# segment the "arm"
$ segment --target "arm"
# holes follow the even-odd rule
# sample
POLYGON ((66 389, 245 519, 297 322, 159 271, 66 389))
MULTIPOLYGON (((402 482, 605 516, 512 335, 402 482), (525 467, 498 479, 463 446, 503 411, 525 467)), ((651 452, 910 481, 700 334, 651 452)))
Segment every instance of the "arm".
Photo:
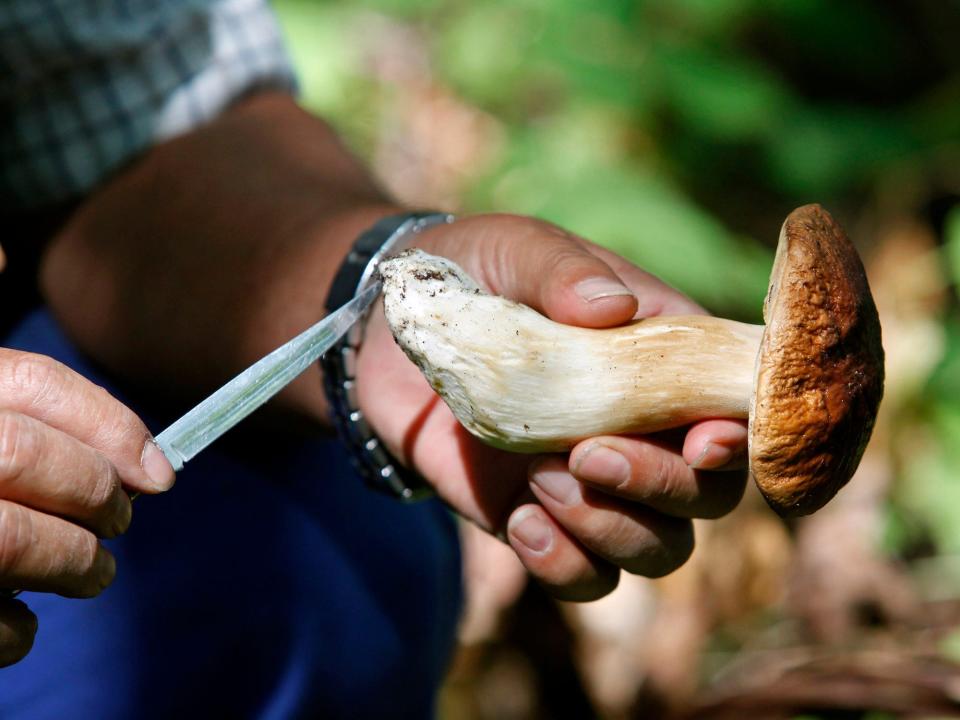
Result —
MULTIPOLYGON (((41 270, 42 289, 54 310, 83 348, 122 377, 189 400, 196 399, 321 317, 328 284, 354 237, 379 216, 400 210, 390 205, 326 126, 300 110, 284 93, 269 93, 244 100, 213 123, 156 147, 84 203, 48 248, 41 270)), ((326 410, 318 376, 304 377, 279 400, 284 407, 314 421, 325 422, 326 410)))
MULTIPOLYGON (((331 278, 356 235, 384 215, 401 211, 382 194, 324 124, 302 112, 286 95, 265 92, 239 103, 212 124, 157 147, 85 202, 50 245, 42 267, 43 290, 65 326, 87 352, 126 379, 163 391, 200 395, 318 319, 331 278)), ((655 576, 681 565, 692 549, 691 517, 716 516, 735 506, 743 489, 743 473, 732 473, 730 483, 702 482, 701 472, 722 466, 738 468, 735 458, 745 445, 745 430, 737 423, 714 421, 696 426, 680 444, 640 439, 608 438, 586 441, 568 457, 552 456, 533 461, 479 446, 467 436, 395 345, 379 312, 373 314, 359 365, 360 402, 369 420, 394 453, 425 475, 451 505, 489 531, 504 534, 533 573, 563 597, 583 599, 604 594, 615 584, 620 568, 655 576)), ((589 243, 542 222, 507 216, 476 216, 424 234, 424 248, 454 258, 495 292, 522 300, 563 323, 600 327, 626 322, 636 313, 697 312, 696 306, 649 275, 589 243)), ((319 427, 325 425, 326 411, 319 373, 307 373, 281 395, 274 408, 319 427)))

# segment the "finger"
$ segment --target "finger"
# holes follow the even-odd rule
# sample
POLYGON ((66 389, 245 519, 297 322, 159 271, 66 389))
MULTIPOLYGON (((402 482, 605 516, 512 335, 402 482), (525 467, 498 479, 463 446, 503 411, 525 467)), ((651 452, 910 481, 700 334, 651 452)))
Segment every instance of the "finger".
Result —
POLYGON ((24 658, 32 648, 38 625, 36 615, 30 611, 26 604, 18 600, 2 600, 0 604, 0 667, 5 667, 13 664, 24 658))
POLYGON ((548 513, 587 548, 606 560, 629 572, 650 577, 659 577, 676 569, 689 558, 694 546, 692 523, 688 520, 667 516, 638 504, 632 504, 583 487, 569 472, 563 459, 554 456, 532 466, 531 488, 548 513))
POLYGON ((507 526, 507 539, 525 567, 556 599, 580 602, 594 600, 606 595, 617 586, 619 578, 619 569, 588 551, 578 542, 540 506, 534 503, 525 503, 515 510, 510 517, 507 526))
POLYGON ((745 488, 746 474, 741 472, 706 472, 690 467, 683 457, 672 449, 647 438, 612 437, 594 438, 580 443, 570 454, 569 470, 576 478, 592 487, 620 498, 640 503, 671 516, 687 518, 718 518, 732 511, 741 499, 745 488))
MULTIPOLYGON (((440 254, 456 258, 469 273, 488 286, 493 293, 514 299, 536 309, 559 322, 587 327, 604 327, 628 322, 636 313, 637 299, 604 261, 586 250, 582 240, 549 223, 510 215, 487 215, 462 219, 442 229, 442 242, 435 247, 440 254)), ((422 244, 428 248, 432 244, 428 241, 422 244)))
POLYGON ((595 244, 587 243, 588 250, 609 265, 638 298, 638 308, 636 314, 638 318, 666 315, 699 315, 707 313, 701 306, 685 295, 655 276, 643 270, 615 253, 595 244))
POLYGON ((4 586, 26 590, 57 593, 69 597, 93 597, 109 585, 115 575, 115 562, 111 554, 99 544, 93 534, 65 520, 33 510, 18 504, 0 500, 0 576, 4 586))
POLYGON ((690 467, 703 470, 730 470, 747 468, 748 433, 746 423, 742 421, 726 420, 707 420, 692 426, 686 435, 683 446, 683 457, 690 467))
POLYGON ((153 441, 150 433, 137 416, 103 389, 51 358, 36 354, 0 349, 0 394, 5 408, 28 415, 77 439, 104 454, 118 470, 122 482, 133 490, 149 493, 169 489, 175 480, 174 470, 153 441))
POLYGON ((66 434, 25 415, 8 411, 0 411, 0 498, 19 503, 35 509, 75 520, 102 537, 113 537, 125 531, 129 525, 132 513, 130 499, 122 487, 118 473, 105 456, 66 434))

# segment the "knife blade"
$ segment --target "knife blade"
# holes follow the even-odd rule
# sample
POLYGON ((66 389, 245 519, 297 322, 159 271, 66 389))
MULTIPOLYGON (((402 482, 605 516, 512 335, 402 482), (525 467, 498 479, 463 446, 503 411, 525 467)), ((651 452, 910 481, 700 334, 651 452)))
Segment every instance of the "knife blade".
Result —
POLYGON ((155 437, 155 441, 176 471, 180 471, 186 463, 289 384, 347 333, 364 314, 380 293, 380 282, 376 280, 349 302, 313 326, 253 364, 169 426, 155 437))

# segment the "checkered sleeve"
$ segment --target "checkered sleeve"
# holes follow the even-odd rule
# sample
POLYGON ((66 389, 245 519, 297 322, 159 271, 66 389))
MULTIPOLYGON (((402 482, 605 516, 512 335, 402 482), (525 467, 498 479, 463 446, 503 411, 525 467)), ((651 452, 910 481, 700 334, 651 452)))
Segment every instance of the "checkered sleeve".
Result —
POLYGON ((265 0, 0 0, 0 211, 34 210, 84 195, 152 144, 188 131, 212 119, 236 98, 261 86, 293 90, 295 82, 277 22, 265 0))

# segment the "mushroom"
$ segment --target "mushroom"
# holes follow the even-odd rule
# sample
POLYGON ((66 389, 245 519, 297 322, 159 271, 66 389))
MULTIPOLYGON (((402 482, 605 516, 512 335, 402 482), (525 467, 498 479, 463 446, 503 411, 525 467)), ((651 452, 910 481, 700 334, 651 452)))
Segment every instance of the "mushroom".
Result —
POLYGON ((396 340, 467 429, 483 441, 505 450, 534 453, 564 451, 587 437, 611 434, 647 434, 710 418, 749 418, 749 463, 751 473, 768 503, 783 517, 809 514, 822 506, 851 478, 870 436, 883 388, 883 355, 878 317, 859 256, 839 225, 817 204, 792 211, 782 228, 760 326, 707 316, 653 317, 610 329, 587 329, 555 323, 526 306, 486 293, 453 262, 412 249, 381 264, 385 315, 396 340))

